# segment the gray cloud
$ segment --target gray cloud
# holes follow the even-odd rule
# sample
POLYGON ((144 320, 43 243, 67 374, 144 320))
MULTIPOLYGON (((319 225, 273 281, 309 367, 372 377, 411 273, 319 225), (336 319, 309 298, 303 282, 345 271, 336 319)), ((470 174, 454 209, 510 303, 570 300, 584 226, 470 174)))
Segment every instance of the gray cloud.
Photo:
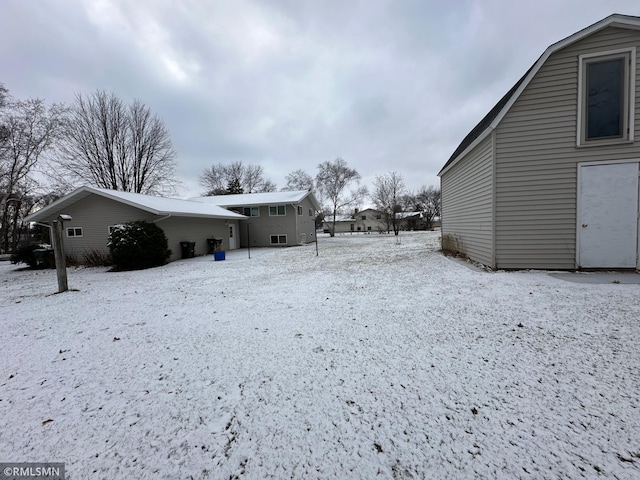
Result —
POLYGON ((439 182, 436 174, 463 137, 530 66, 549 45, 612 13, 640 14, 638 0, 593 0, 541 1, 467 0, 453 2, 372 0, 366 2, 248 1, 90 0, 41 1, 5 0, 0 18, 0 58, 3 63, 0 81, 18 98, 40 97, 52 102, 73 102, 74 93, 106 88, 126 100, 141 99, 166 122, 179 155, 178 173, 185 181, 184 197, 198 194, 197 175, 213 163, 239 160, 262 164, 268 177, 283 187, 286 174, 301 167, 314 176, 318 163, 341 156, 361 173, 369 187, 376 175, 399 170, 411 189, 439 182))

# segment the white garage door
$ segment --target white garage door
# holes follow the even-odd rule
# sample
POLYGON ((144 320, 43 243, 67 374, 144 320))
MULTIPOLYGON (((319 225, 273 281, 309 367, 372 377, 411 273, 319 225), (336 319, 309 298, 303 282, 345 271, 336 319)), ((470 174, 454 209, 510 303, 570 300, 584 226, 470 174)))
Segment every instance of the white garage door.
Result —
POLYGON ((638 257, 638 185, 639 163, 620 163, 603 165, 579 165, 579 174, 578 263, 581 268, 636 268, 638 257))

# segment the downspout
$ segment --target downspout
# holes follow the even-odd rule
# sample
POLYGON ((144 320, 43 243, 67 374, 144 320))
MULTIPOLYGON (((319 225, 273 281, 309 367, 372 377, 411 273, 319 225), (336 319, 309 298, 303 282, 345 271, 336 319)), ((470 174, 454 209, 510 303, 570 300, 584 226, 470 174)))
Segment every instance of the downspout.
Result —
POLYGON ((298 213, 298 209, 297 204, 296 204, 291 203, 293 204, 291 204, 294 210, 295 220, 295 224, 296 244, 299 245, 300 243, 299 236, 298 213))

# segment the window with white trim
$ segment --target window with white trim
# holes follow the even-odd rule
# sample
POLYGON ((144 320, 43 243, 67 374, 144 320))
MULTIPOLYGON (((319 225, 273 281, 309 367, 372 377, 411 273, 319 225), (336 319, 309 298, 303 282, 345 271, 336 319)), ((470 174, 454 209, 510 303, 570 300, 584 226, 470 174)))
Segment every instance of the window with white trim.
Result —
POLYGON ((251 217, 259 217, 259 207, 255 206, 257 207, 243 207, 243 211, 241 213, 246 216, 251 217))
POLYGON ((69 237, 82 237, 83 235, 83 228, 81 227, 67 227, 66 232, 66 236, 69 237))
POLYGON ((314 216, 314 212, 312 208, 309 208, 309 216, 312 217, 314 216))
POLYGON ((298 206, 297 209, 298 211, 298 215, 301 216, 303 215, 303 208, 302 206, 298 206))
POLYGON ((635 91, 634 73, 635 69, 635 48, 597 54, 583 55, 579 57, 579 77, 578 122, 577 145, 595 145, 621 142, 633 140, 635 91))
POLYGON ((271 235, 270 238, 270 242, 272 245, 283 244, 287 244, 287 235, 271 235))
POLYGON ((269 215, 272 216, 285 216, 286 214, 286 206, 284 205, 277 205, 275 206, 270 206, 269 209, 269 215))

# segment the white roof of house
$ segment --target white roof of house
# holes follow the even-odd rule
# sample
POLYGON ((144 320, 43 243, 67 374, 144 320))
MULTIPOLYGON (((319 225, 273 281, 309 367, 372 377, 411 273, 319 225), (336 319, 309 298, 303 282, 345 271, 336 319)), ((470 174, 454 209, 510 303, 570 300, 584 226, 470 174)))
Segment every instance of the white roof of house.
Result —
POLYGON ((190 201, 206 203, 218 205, 226 207, 252 206, 285 204, 294 204, 302 202, 308 195, 317 211, 321 208, 312 192, 307 190, 300 190, 298 191, 290 191, 270 192, 243 194, 222 195, 212 196, 196 197, 189 199, 190 201))
POLYGON ((32 214, 25 218, 26 222, 39 221, 53 213, 58 212, 92 194, 111 199, 157 215, 167 215, 192 217, 242 219, 247 217, 228 210, 218 205, 187 200, 160 197, 135 193, 112 190, 88 186, 83 186, 32 214))
MULTIPOLYGON (((336 215, 335 219, 336 223, 339 222, 354 222, 355 220, 353 216, 349 215, 336 215)), ((333 216, 331 215, 325 215, 324 219, 324 223, 333 223, 333 216)))
POLYGON ((416 217, 416 216, 420 217, 422 215, 421 212, 400 212, 396 213, 396 218, 404 219, 405 218, 416 217))

